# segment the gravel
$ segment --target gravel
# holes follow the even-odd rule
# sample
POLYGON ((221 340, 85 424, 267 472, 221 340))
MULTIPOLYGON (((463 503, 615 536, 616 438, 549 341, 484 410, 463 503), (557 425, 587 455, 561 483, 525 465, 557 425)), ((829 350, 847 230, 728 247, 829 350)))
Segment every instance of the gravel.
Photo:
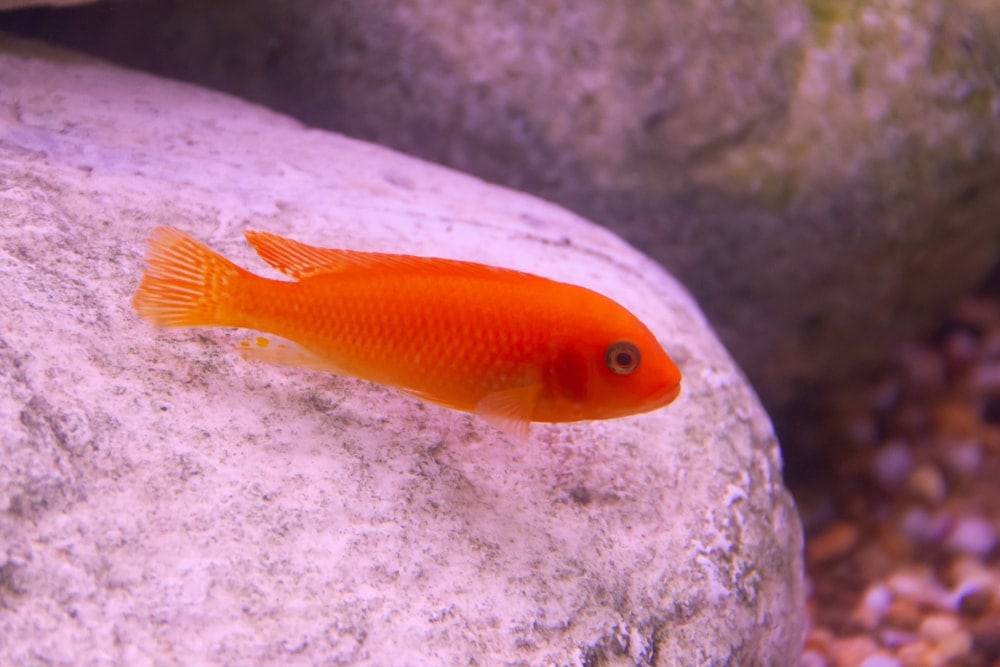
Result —
POLYGON ((903 347, 895 371, 874 383, 842 417, 843 442, 838 443, 823 485, 813 479, 794 488, 806 527, 806 561, 811 593, 809 603, 811 628, 800 667, 927 667, 1000 665, 1000 555, 997 548, 1000 525, 1000 345, 1000 298, 980 296, 963 300, 929 343, 903 347))

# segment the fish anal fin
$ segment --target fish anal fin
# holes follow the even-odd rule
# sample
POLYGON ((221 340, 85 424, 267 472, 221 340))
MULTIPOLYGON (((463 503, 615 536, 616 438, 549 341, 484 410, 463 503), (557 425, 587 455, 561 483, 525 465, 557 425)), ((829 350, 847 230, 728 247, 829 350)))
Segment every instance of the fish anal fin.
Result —
POLYGON ((275 341, 265 337, 259 336, 253 339, 243 341, 237 346, 237 350, 244 359, 284 365, 295 366, 339 374, 344 374, 343 370, 331 360, 316 354, 294 343, 283 340, 275 341))
POLYGON ((514 437, 525 441, 528 437, 531 418, 537 399, 539 390, 537 384, 533 383, 529 385, 499 390, 486 395, 477 405, 475 413, 493 426, 514 437))

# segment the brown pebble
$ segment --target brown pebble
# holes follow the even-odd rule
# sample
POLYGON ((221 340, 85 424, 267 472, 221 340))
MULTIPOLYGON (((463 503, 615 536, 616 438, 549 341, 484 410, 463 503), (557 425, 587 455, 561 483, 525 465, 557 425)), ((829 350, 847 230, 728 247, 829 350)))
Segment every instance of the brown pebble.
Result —
POLYGON ((940 433, 959 438, 975 438, 979 430, 980 422, 976 410, 967 403, 955 400, 942 402, 934 411, 934 425, 940 433))
POLYGON ((947 613, 934 613, 923 619, 920 624, 919 631, 921 638, 933 646, 932 657, 928 662, 932 664, 945 665, 951 660, 968 655, 972 649, 973 639, 970 633, 963 628, 961 621, 957 616, 947 613))
POLYGON ((914 543, 904 535, 900 533, 897 527, 890 524, 879 526, 877 534, 878 542, 880 548, 885 555, 895 563, 907 562, 910 558, 914 550, 914 543))
POLYGON ((963 596, 960 601, 960 610, 963 615, 974 617, 980 617, 989 610, 993 597, 992 592, 988 590, 978 590, 963 596))
POLYGON ((997 357, 1000 353, 1000 336, 996 330, 995 330, 988 333, 982 341, 981 345, 981 349, 984 357, 989 358, 997 357))
POLYGON ((947 494, 947 485, 945 479, 938 466, 928 462, 920 465, 912 472, 907 482, 907 488, 919 498, 932 505, 940 504, 945 498, 947 494))
POLYGON ((1000 392, 1000 362, 993 361, 982 365, 976 369, 972 378, 972 386, 977 390, 982 392, 993 393, 1000 392))
POLYGON ((846 555, 857 544, 860 534, 858 529, 854 524, 843 521, 839 521, 832 524, 809 541, 806 547, 806 559, 809 564, 816 564, 831 560, 846 555))
POLYGON ((908 598, 902 597, 896 597, 890 605, 884 617, 884 624, 897 629, 910 630, 916 630, 920 624, 921 620, 921 612, 918 604, 914 601, 908 598))
POLYGON ((943 639, 951 635, 960 630, 960 622, 954 615, 937 613, 924 618, 920 625, 919 632, 922 637, 933 643, 938 643, 943 639))
POLYGON ((896 654, 896 658, 906 667, 930 667, 933 663, 930 662, 930 658, 933 651, 932 647, 924 640, 919 640, 901 647, 896 654))
POLYGON ((972 623, 971 628, 973 649, 978 653, 982 654, 990 661, 1000 661, 1000 614, 990 614, 984 616, 972 623))
POLYGON ((822 654, 827 654, 831 643, 834 639, 833 632, 826 628, 811 628, 807 636, 804 648, 806 650, 812 650, 822 654))
POLYGON ((984 426, 980 431, 980 438, 986 450, 993 453, 1000 452, 1000 427, 994 426, 984 426))
POLYGON ((958 630, 943 638, 936 645, 936 649, 943 660, 944 664, 948 664, 952 661, 969 655, 972 649, 973 641, 971 635, 968 631, 959 628, 958 630))
POLYGON ((878 645, 870 636, 858 635, 834 640, 829 647, 829 655, 834 666, 839 667, 845 667, 859 665, 867 658, 877 653, 879 649, 878 645))

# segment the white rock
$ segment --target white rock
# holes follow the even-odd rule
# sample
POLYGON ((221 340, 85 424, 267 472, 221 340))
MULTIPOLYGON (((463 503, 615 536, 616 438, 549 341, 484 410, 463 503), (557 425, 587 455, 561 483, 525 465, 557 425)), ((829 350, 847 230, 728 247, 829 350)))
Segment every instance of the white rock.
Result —
POLYGON ((373 146, 318 131, 238 100, 0 37, 0 377, 0 663, 93 664, 677 664, 794 664, 804 632, 800 524, 781 480, 778 449, 765 413, 685 292, 664 271, 609 233, 547 203, 373 146), (184 228, 246 266, 266 272, 239 234, 245 228, 264 229, 319 245, 452 256, 526 269, 600 289, 632 309, 659 335, 684 371, 684 394, 673 406, 652 414, 611 422, 535 426, 529 443, 512 442, 473 417, 420 403, 383 387, 298 369, 247 364, 232 349, 245 334, 222 330, 157 331, 138 319, 130 306, 149 229, 164 224, 184 228))

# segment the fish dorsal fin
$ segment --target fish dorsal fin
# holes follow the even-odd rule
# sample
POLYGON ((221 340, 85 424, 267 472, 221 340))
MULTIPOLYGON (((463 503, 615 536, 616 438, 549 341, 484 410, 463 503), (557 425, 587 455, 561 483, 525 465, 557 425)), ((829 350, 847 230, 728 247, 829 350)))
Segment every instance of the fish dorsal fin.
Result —
POLYGON ((480 275, 487 273, 498 275, 524 275, 519 272, 465 261, 398 254, 378 253, 315 247, 267 232, 245 231, 244 236, 261 258, 278 271, 298 280, 316 275, 334 273, 351 269, 381 269, 399 271, 417 271, 456 275, 480 275))
POLYGON ((505 389, 490 393, 480 400, 476 407, 475 413, 492 425, 510 435, 522 440, 527 440, 531 418, 539 393, 539 387, 536 382, 529 385, 505 389))
POLYGON ((293 278, 300 279, 318 274, 335 272, 353 267, 368 266, 381 263, 378 258, 395 256, 346 250, 321 248, 312 246, 267 232, 247 231, 243 235, 263 260, 277 270, 293 278))

